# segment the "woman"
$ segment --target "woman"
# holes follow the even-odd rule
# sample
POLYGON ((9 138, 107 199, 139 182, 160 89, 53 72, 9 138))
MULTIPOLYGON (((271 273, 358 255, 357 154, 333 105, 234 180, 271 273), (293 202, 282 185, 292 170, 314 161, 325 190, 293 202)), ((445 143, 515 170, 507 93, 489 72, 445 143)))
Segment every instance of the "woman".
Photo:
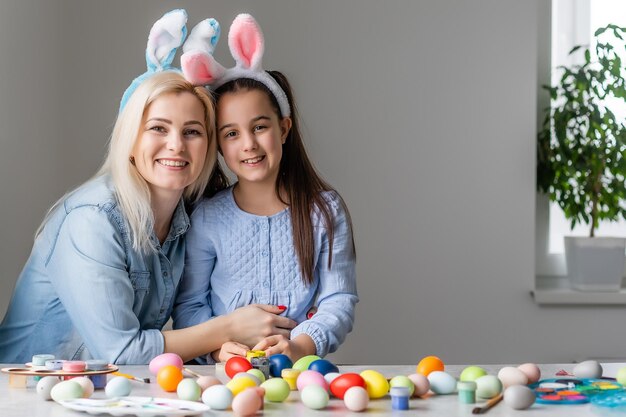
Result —
POLYGON ((102 359, 119 364, 145 364, 162 352, 175 352, 186 360, 214 351, 229 339, 252 345, 270 334, 288 335, 295 322, 277 315, 282 311, 277 307, 253 305, 186 329, 161 331, 170 315, 177 286, 182 274, 185 250, 184 236, 189 226, 184 204, 197 201, 207 186, 216 161, 216 147, 213 104, 205 89, 188 83, 181 74, 171 71, 163 71, 144 78, 123 105, 113 131, 107 157, 102 167, 94 177, 58 201, 52 208, 38 231, 31 254, 19 278, 7 313, 0 327, 0 363, 23 363, 29 361, 34 354, 49 353, 60 359, 102 359))

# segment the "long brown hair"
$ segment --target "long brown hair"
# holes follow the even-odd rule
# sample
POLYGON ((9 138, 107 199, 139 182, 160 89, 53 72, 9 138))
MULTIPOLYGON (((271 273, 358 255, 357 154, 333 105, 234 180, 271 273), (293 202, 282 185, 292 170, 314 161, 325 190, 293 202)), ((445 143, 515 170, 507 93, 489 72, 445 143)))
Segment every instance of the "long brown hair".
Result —
MULTIPOLYGON (((320 214, 328 234, 329 252, 328 269, 332 266, 334 234, 334 218, 330 204, 323 196, 323 192, 332 191, 336 193, 342 206, 346 213, 352 241, 352 251, 354 256, 355 248, 352 233, 352 224, 348 210, 341 196, 327 183, 317 173, 306 152, 299 127, 299 118, 291 87, 286 77, 278 71, 267 71, 286 93, 291 111, 292 125, 282 149, 282 153, 276 185, 276 193, 283 203, 289 206, 291 213, 291 220, 295 250, 299 260, 300 268, 305 283, 312 284, 314 280, 314 267, 315 261, 314 238, 312 216, 315 209, 320 214), (283 201, 281 190, 285 190, 287 201, 283 201)), ((222 95, 231 92, 258 90, 262 91, 268 96, 277 115, 282 118, 277 100, 265 85, 253 79, 241 78, 229 82, 216 89, 216 101, 219 106, 219 100, 222 95)))

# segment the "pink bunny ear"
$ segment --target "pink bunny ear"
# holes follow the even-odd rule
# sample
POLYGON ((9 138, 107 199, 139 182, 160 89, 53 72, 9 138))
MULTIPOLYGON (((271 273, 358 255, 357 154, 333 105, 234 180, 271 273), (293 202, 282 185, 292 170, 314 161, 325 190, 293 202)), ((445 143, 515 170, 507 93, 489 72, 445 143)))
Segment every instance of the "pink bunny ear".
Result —
POLYGON ((236 59, 237 65, 243 68, 255 70, 261 70, 261 63, 264 51, 264 39, 260 27, 254 18, 248 14, 240 14, 234 20, 229 30, 228 41, 232 56, 236 59))
POLYGON ((216 62, 212 55, 205 52, 193 51, 184 53, 181 57, 181 68, 186 79, 194 85, 207 85, 223 76, 225 70, 220 64, 216 62))

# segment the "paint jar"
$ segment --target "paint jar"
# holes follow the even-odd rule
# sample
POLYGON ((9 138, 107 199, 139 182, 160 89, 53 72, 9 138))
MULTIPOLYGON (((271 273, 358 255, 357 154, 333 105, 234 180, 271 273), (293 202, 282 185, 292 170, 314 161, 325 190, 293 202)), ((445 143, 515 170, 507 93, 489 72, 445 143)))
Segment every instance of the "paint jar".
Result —
POLYGON ((66 361, 53 359, 52 360, 48 360, 45 362, 45 366, 47 370, 52 370, 57 371, 62 370, 63 366, 63 363, 66 361))
POLYGON ((398 387, 391 387, 390 392, 392 409, 397 410, 409 410, 409 400, 410 392, 409 388, 405 387, 401 387, 397 386, 398 387))
MULTIPOLYGON (((46 361, 55 359, 55 356, 51 354, 37 354, 32 356, 31 365, 34 367, 40 367, 45 366, 46 361)), ((38 381, 43 377, 38 376, 35 376, 33 380, 38 381)))
MULTIPOLYGON (((100 371, 108 369, 108 363, 103 360, 93 359, 95 360, 86 360, 86 369, 89 371, 100 371)), ((94 389, 105 389, 107 382, 107 374, 100 374, 96 375, 88 375, 94 385, 94 389)))
POLYGON ((291 391, 293 391, 297 390, 297 379, 300 374, 300 370, 294 369, 289 368, 287 369, 283 369, 281 373, 281 377, 287 382, 289 386, 291 391))
POLYGON ((472 381, 459 381, 457 384, 458 398, 460 403, 467 404, 474 404, 476 400, 476 394, 477 384, 472 381))
POLYGON ((80 373, 84 372, 86 368, 86 363, 83 361, 64 361, 62 369, 64 372, 75 373, 78 375, 74 376, 64 376, 62 380, 69 380, 78 376, 82 376, 80 373))

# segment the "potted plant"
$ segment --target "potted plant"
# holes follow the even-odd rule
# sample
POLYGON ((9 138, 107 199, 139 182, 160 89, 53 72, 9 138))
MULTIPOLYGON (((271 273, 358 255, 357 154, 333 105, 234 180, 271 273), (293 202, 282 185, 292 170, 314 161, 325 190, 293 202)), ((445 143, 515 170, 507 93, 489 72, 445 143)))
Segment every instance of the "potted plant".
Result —
POLYGON ((626 216, 626 125, 607 106, 607 98, 626 104, 626 81, 624 77, 625 68, 620 57, 626 49, 624 45, 626 29, 615 25, 609 25, 597 30, 594 35, 597 42, 595 48, 596 56, 592 58, 589 46, 578 45, 568 54, 583 53, 584 63, 577 65, 558 67, 562 74, 556 86, 544 86, 551 94, 551 106, 546 109, 546 118, 538 135, 537 150, 537 187, 559 205, 572 228, 577 224, 589 224, 589 237, 582 238, 565 237, 565 252, 568 275, 574 289, 603 291, 620 289, 624 268, 625 238, 595 238, 595 231, 601 221, 616 221, 626 216))

